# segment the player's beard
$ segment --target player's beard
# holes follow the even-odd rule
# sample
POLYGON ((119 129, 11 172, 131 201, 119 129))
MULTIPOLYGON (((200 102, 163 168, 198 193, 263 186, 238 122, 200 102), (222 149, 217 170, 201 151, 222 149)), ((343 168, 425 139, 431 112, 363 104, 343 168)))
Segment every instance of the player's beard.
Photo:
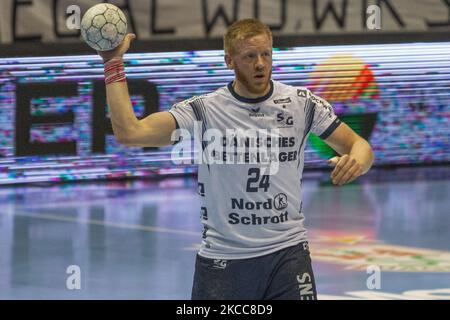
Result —
POLYGON ((260 95, 264 95, 269 85, 271 77, 272 71, 271 69, 267 77, 265 78, 263 83, 257 84, 255 82, 255 78, 246 76, 238 67, 235 67, 235 74, 236 78, 246 89, 246 90, 252 94, 260 95))

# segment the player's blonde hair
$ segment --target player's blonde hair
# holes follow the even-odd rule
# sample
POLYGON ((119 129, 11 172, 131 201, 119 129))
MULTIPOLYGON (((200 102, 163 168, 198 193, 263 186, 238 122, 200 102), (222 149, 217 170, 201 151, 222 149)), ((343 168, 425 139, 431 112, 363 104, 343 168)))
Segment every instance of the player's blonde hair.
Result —
POLYGON ((225 54, 233 55, 235 52, 235 42, 240 40, 244 40, 248 38, 262 34, 266 34, 272 42, 272 34, 269 28, 263 23, 256 19, 244 19, 235 22, 228 28, 223 38, 225 54))

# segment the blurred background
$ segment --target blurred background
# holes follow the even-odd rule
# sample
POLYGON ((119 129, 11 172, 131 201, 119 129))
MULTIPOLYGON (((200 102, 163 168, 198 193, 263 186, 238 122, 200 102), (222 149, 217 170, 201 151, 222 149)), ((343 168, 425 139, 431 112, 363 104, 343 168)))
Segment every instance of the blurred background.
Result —
MULTIPOLYGON (((108 1, 122 9, 128 20, 128 31, 138 35, 125 59, 128 83, 135 113, 141 118, 158 111, 168 110, 173 104, 187 98, 215 90, 233 80, 233 73, 225 68, 221 35, 232 22, 254 16, 269 25, 274 35, 273 79, 295 86, 304 86, 330 102, 338 116, 371 144, 375 154, 374 169, 357 181, 341 188, 331 186, 326 160, 336 154, 314 134, 309 136, 305 152, 304 206, 320 298, 450 298, 450 182, 450 2, 446 0, 186 0, 138 0, 134 1, 108 1), (369 265, 380 266, 383 287, 371 289, 367 282, 369 265)), ((0 12, 0 251, 0 299, 40 298, 87 299, 107 298, 156 299, 189 299, 196 250, 201 239, 195 164, 174 165, 170 148, 130 148, 117 144, 113 135, 106 102, 102 61, 80 38, 79 22, 85 10, 102 1, 4 0, 0 12), (68 289, 66 281, 71 275, 67 268, 72 265, 80 266, 81 289, 68 289)))

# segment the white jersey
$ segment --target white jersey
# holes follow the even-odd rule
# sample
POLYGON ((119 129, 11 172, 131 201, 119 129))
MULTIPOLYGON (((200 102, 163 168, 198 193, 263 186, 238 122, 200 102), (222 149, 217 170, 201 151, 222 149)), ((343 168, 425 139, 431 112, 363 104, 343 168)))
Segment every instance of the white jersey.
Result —
POLYGON ((269 93, 263 97, 250 99, 239 96, 230 84, 206 95, 195 97, 174 105, 169 111, 176 119, 177 127, 188 130, 193 136, 195 121, 201 121, 204 129, 217 129, 225 134, 225 129, 279 129, 279 168, 276 174, 268 176, 262 172, 262 167, 257 164, 199 164, 198 175, 198 188, 201 199, 201 221, 204 226, 202 244, 199 254, 203 257, 217 259, 243 259, 265 255, 307 240, 302 207, 301 185, 304 162, 304 150, 308 134, 312 132, 324 140, 341 124, 328 102, 314 95, 306 88, 287 85, 272 80, 269 93))

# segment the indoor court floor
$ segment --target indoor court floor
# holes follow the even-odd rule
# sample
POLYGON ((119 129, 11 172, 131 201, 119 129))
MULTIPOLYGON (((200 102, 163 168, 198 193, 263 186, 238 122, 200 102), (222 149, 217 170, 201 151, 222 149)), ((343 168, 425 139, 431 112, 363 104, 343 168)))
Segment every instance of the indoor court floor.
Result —
MULTIPOLYGON (((195 177, 172 177, 159 180, 141 180, 11 186, 0 187, 0 299, 189 299, 190 295, 196 251, 201 240, 200 205, 195 177), (71 273, 70 265, 79 268, 80 289, 69 289, 67 283, 71 273)), ((408 168, 400 169, 379 169, 346 186, 337 187, 330 184, 329 172, 315 171, 305 173, 303 183, 303 208, 306 219, 319 299, 450 299, 450 167, 408 168)))

